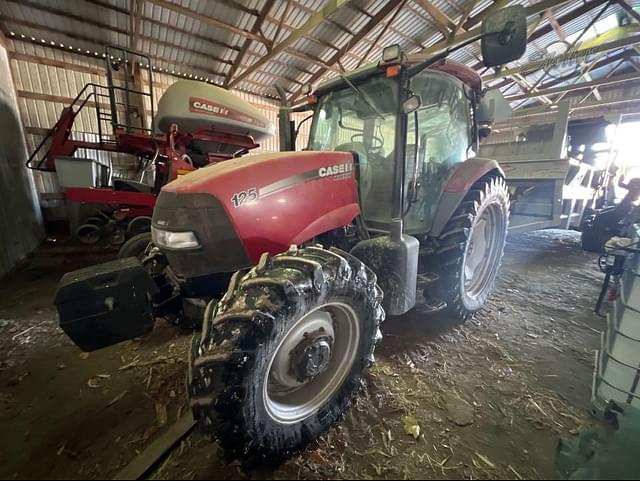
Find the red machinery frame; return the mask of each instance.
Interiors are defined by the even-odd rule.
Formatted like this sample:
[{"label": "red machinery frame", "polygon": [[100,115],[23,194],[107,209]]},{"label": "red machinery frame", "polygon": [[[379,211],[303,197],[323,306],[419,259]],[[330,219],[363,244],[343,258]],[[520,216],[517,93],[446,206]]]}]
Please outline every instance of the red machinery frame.
[{"label": "red machinery frame", "polygon": [[[187,158],[188,146],[195,141],[237,146],[236,153],[207,153],[207,164],[220,162],[243,154],[259,146],[251,136],[212,126],[191,132],[182,132],[174,123],[166,135],[154,135],[148,130],[133,130],[114,126],[113,136],[109,140],[105,140],[101,131],[101,120],[105,119],[100,112],[99,98],[107,96],[99,91],[110,88],[94,84],[87,84],[69,106],[63,109],[59,119],[53,128],[37,147],[27,162],[27,168],[47,172],[56,172],[55,157],[72,157],[78,149],[84,149],[131,154],[152,161],[156,168],[156,184],[152,192],[119,191],[112,188],[64,188],[65,198],[73,202],[108,205],[126,213],[124,218],[130,218],[142,215],[148,216],[152,214],[157,194],[162,186],[180,176],[197,169]],[[98,120],[98,143],[72,139],[72,128],[77,116],[93,97]],[[35,159],[50,139],[50,143],[47,151],[40,160]],[[81,97],[86,94],[85,98],[80,102]]]}]

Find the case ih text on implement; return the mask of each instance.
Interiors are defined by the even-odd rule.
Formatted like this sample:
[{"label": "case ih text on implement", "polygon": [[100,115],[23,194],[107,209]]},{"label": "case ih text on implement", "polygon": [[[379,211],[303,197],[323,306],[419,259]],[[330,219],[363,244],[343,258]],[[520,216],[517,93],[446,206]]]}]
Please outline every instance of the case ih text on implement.
[{"label": "case ih text on implement", "polygon": [[[95,349],[143,334],[152,327],[154,318],[169,315],[202,318],[202,332],[192,346],[188,385],[194,416],[231,454],[243,458],[275,460],[304,446],[334,424],[357,394],[381,336],[380,325],[386,315],[400,315],[413,309],[441,313],[454,323],[461,322],[482,307],[491,292],[501,263],[508,225],[509,199],[503,172],[495,161],[473,157],[480,140],[482,83],[478,75],[467,67],[445,61],[451,50],[427,59],[406,57],[396,46],[385,49],[381,62],[338,77],[320,86],[302,107],[289,108],[284,101],[280,116],[281,152],[227,160],[181,177],[162,188],[152,217],[153,245],[142,259],[128,258],[68,274],[63,279],[56,300],[63,329],[82,349]],[[468,42],[481,40],[485,65],[502,65],[520,57],[526,48],[526,16],[523,7],[510,7],[486,16],[481,35]],[[308,151],[294,152],[295,130],[288,114],[311,110],[313,117]]]}]

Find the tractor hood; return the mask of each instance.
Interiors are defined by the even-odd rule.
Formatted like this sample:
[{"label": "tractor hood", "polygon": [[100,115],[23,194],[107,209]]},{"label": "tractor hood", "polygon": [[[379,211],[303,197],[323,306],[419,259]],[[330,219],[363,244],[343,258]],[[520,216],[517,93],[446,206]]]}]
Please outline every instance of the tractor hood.
[{"label": "tractor hood", "polygon": [[316,180],[333,174],[335,169],[339,173],[353,172],[353,158],[351,154],[340,152],[323,152],[305,151],[303,152],[278,152],[244,156],[224,161],[199,169],[181,177],[165,186],[162,190],[169,192],[204,192],[214,194],[219,190],[228,191],[222,183],[231,182],[234,186],[241,187],[263,189],[269,186],[270,182],[286,180],[306,182]]},{"label": "tractor hood", "polygon": [[[157,230],[194,232],[200,241],[200,254],[197,249],[187,252],[173,253],[169,256],[172,267],[181,264],[180,260],[189,257],[189,263],[182,262],[183,268],[175,269],[186,277],[214,272],[225,272],[256,263],[263,252],[276,253],[285,251],[293,244],[301,244],[319,235],[349,224],[360,213],[355,177],[354,156],[347,152],[304,152],[268,153],[228,160],[192,172],[163,187],[154,211],[153,224]],[[246,255],[240,255],[239,246]]]}]

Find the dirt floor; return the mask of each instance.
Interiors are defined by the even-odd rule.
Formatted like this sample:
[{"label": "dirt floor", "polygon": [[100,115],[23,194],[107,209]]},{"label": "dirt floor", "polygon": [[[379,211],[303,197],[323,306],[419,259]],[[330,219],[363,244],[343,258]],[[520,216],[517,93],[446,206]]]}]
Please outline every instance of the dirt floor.
[{"label": "dirt floor", "polygon": [[[510,237],[498,287],[485,309],[463,327],[446,330],[436,321],[409,316],[388,320],[367,389],[343,420],[309,449],[275,470],[244,471],[238,463],[223,463],[215,444],[195,431],[149,474],[154,479],[269,478],[298,479],[338,478],[547,479],[557,477],[554,466],[558,437],[571,436],[594,421],[589,416],[593,359],[605,321],[591,312],[602,280],[593,255],[580,251],[578,235],[570,232],[548,231]],[[48,244],[0,286],[0,477],[6,479],[52,478],[89,479],[112,477],[187,410],[184,389],[186,351],[191,335],[161,322],[149,337],[85,356],[57,328],[56,312],[51,303],[61,273],[109,258],[100,248],[90,252],[71,246]]]}]

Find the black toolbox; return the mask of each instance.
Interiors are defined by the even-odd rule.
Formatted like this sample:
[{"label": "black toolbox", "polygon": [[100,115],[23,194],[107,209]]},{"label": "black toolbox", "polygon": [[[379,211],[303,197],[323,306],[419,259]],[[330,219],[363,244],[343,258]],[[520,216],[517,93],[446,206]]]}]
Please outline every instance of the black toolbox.
[{"label": "black toolbox", "polygon": [[61,328],[77,346],[86,351],[93,351],[144,335],[152,329],[154,324],[151,301],[158,289],[147,271],[135,257],[129,257],[68,273],[62,277],[55,299],[55,303],[59,314]]}]

